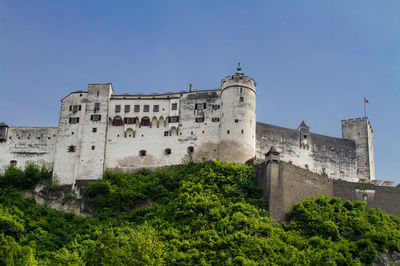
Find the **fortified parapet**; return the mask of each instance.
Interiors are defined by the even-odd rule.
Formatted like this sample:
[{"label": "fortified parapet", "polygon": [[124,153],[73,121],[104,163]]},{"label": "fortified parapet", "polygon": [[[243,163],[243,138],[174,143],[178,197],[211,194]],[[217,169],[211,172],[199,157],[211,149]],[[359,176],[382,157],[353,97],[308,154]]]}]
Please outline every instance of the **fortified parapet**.
[{"label": "fortified parapet", "polygon": [[375,180],[374,152],[373,141],[373,131],[370,123],[367,117],[359,118],[346,120],[342,120],[342,138],[352,140],[355,142],[356,146],[357,168],[357,177],[360,179]]},{"label": "fortified parapet", "polygon": [[220,142],[219,157],[222,161],[242,163],[255,156],[256,138],[255,140],[256,128],[256,82],[244,74],[239,65],[236,72],[233,76],[229,76],[222,80],[221,85],[221,113]]}]

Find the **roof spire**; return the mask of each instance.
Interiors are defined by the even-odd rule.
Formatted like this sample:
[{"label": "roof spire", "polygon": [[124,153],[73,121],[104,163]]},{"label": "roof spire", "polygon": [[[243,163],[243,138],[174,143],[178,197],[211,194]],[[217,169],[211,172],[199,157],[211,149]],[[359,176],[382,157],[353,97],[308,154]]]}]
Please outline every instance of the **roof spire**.
[{"label": "roof spire", "polygon": [[238,67],[237,68],[236,75],[240,75],[240,76],[245,74],[242,72],[242,69],[240,65],[240,62],[238,62]]}]

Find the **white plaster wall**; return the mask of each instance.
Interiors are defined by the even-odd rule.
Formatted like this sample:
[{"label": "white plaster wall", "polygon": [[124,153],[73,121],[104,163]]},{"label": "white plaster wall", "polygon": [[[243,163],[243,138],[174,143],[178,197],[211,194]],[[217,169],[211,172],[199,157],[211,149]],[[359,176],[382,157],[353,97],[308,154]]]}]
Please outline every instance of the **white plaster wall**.
[{"label": "white plaster wall", "polygon": [[3,173],[10,166],[10,162],[13,160],[17,161],[17,167],[24,169],[27,164],[32,163],[40,166],[44,166],[49,169],[53,169],[57,128],[48,128],[16,127],[10,127],[8,130],[7,140],[4,142],[0,142],[0,172]]}]

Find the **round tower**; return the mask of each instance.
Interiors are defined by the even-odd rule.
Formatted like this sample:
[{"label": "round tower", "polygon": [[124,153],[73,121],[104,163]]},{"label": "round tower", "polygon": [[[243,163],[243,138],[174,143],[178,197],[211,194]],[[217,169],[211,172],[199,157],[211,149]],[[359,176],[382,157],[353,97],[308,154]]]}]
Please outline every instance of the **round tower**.
[{"label": "round tower", "polygon": [[223,161],[243,163],[255,156],[256,144],[256,82],[243,73],[239,62],[236,73],[232,76],[229,76],[222,80],[221,85],[221,115],[220,138],[219,159]]}]

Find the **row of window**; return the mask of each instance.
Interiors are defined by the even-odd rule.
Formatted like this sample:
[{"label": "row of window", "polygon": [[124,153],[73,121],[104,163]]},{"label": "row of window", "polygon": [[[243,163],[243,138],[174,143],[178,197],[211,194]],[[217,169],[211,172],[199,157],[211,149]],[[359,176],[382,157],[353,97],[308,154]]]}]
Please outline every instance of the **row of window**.
[{"label": "row of window", "polygon": [[[131,109],[131,105],[124,105],[124,111],[125,113],[129,113]],[[121,105],[115,105],[115,113],[120,113],[121,111]],[[143,108],[143,112],[149,112],[150,110],[150,105],[144,105]],[[140,112],[140,105],[134,105],[134,112]],[[159,105],[153,105],[153,112],[159,112]],[[177,103],[172,103],[171,108],[171,110],[177,110]]]},{"label": "row of window", "polygon": [[[74,113],[79,112],[77,111],[81,111],[81,105],[70,105],[69,110],[73,112]],[[100,103],[95,103],[94,107],[94,111],[95,113],[99,111],[100,109]]]},{"label": "row of window", "polygon": [[[192,155],[194,151],[194,147],[193,146],[189,146],[187,149],[187,153],[190,155]],[[71,145],[69,146],[68,147],[68,152],[75,152],[76,150],[76,146],[72,145]],[[146,156],[147,153],[146,150],[140,150],[139,152],[139,156],[142,157]],[[170,155],[172,152],[173,151],[169,148],[167,148],[164,150],[164,154],[166,155]],[[91,146],[91,150],[95,150],[95,146]],[[15,160],[15,164],[16,166],[16,162]],[[13,162],[12,160],[11,162]]]},{"label": "row of window", "polygon": [[[207,108],[207,104],[205,103],[195,103],[194,109],[197,110],[203,110]],[[220,105],[213,104],[212,107],[213,110],[217,110],[220,109]]]},{"label": "row of window", "polygon": [[[71,124],[75,124],[79,123],[80,119],[79,117],[73,117],[69,118],[69,123]],[[91,115],[90,120],[93,121],[101,121],[101,115],[97,114],[93,115]]]}]

